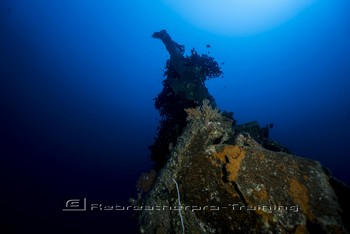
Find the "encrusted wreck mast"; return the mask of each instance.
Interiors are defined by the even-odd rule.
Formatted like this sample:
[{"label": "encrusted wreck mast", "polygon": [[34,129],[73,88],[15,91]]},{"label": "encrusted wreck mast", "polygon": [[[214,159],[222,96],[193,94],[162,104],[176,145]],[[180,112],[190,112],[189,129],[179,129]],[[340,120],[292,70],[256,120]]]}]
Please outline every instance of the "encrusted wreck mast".
[{"label": "encrusted wreck mast", "polygon": [[154,144],[150,147],[152,158],[156,163],[155,169],[141,176],[137,186],[139,190],[138,198],[131,201],[137,209],[141,233],[347,233],[349,223],[344,222],[349,212],[349,207],[345,199],[350,193],[347,187],[327,173],[319,162],[295,156],[286,148],[268,138],[269,126],[262,128],[255,122],[237,126],[231,112],[219,111],[214,99],[205,86],[205,80],[221,76],[222,72],[217,62],[207,55],[200,55],[193,49],[190,56],[184,56],[185,48],[172,40],[166,30],[152,34],[154,38],[161,39],[171,57],[166,64],[165,78],[162,92],[155,98],[155,106],[162,118]]}]

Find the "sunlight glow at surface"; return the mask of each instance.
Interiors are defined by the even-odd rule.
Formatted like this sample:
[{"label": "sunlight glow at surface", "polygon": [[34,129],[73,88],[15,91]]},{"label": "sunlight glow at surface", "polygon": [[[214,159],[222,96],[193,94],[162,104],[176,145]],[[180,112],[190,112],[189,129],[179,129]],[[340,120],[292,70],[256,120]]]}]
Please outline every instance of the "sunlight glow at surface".
[{"label": "sunlight glow at surface", "polygon": [[317,0],[162,0],[178,13],[182,17],[190,23],[205,30],[215,33],[227,35],[246,35],[258,33],[272,28],[287,21]]}]

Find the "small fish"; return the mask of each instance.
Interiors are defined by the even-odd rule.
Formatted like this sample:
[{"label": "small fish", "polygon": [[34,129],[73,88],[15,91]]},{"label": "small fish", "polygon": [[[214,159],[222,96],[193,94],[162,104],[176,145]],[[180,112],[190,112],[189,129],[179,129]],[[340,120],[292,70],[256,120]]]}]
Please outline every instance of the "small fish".
[{"label": "small fish", "polygon": [[207,44],[206,47],[209,48],[212,46],[209,44]]}]

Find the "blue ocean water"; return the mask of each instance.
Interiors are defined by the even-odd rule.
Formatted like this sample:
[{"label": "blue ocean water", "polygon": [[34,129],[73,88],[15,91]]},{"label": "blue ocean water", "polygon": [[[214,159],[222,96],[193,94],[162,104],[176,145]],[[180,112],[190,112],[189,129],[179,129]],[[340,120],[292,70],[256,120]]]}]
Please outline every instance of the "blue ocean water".
[{"label": "blue ocean water", "polygon": [[350,161],[350,17],[348,13],[350,6],[345,0],[317,1],[288,20],[268,29],[246,35],[226,35],[213,32],[190,22],[163,1],[88,1],[2,0],[0,4],[0,161],[1,198],[0,211],[5,219],[0,220],[0,232],[6,229],[16,231],[33,229],[50,233],[97,231],[123,230],[136,231],[136,222],[129,211],[106,211],[66,212],[62,210],[69,199],[87,199],[88,203],[127,206],[131,197],[136,197],[135,183],[140,174],[151,167],[148,148],[156,134],[159,117],[153,105],[153,98],[161,91],[163,70],[168,54],[161,41],[150,38],[153,32],[166,29],[175,41],[186,46],[187,52],[193,47],[200,53],[210,53],[222,66],[224,77],[207,81],[206,85],[221,109],[233,111],[238,124],[256,120],[263,126],[269,123],[274,123],[270,136],[289,148],[297,155],[318,160],[338,178],[350,185],[348,169]]}]

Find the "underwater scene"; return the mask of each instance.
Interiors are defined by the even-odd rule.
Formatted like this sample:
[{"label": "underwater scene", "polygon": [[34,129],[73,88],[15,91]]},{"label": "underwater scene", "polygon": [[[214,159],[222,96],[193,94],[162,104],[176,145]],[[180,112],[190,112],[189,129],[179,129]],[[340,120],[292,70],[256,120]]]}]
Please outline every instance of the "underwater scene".
[{"label": "underwater scene", "polygon": [[1,0],[0,5],[0,215],[0,233],[263,233],[350,233],[350,173],[350,17],[350,3],[343,0],[278,1],[274,0],[189,0],[119,1],[37,0],[33,1]]}]

